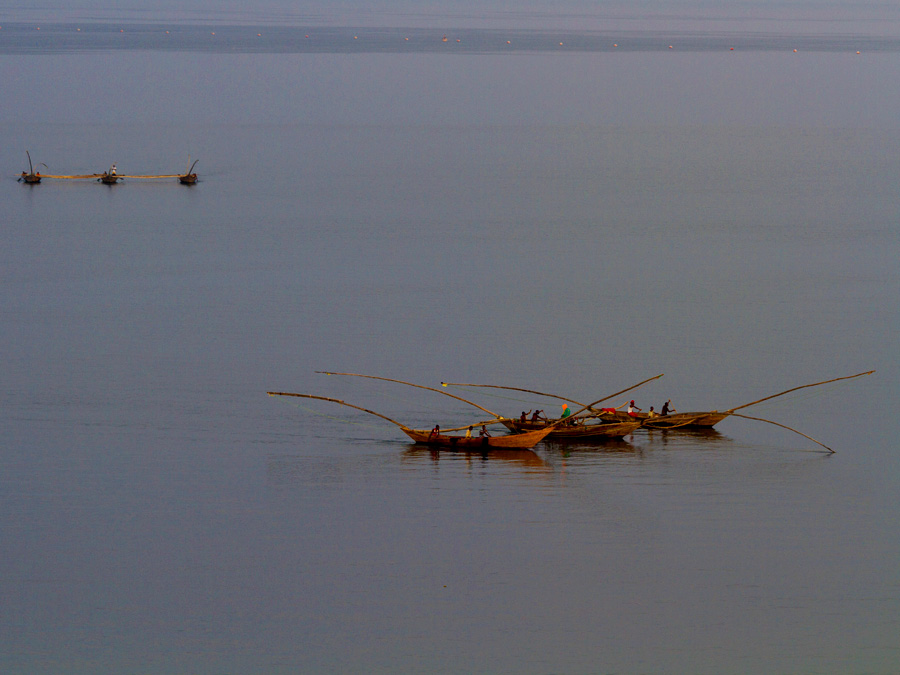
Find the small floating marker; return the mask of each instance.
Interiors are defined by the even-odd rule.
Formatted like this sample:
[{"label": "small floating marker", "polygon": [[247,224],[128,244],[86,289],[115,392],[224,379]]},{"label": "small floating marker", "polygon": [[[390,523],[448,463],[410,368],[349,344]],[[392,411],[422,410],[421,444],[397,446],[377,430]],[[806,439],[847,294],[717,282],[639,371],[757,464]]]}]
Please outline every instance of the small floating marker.
[{"label": "small floating marker", "polygon": [[309,38],[309,35],[305,35],[305,38]]},{"label": "small floating marker", "polygon": [[213,35],[217,34],[215,32],[211,32],[211,35],[215,36]]},{"label": "small floating marker", "polygon": [[563,46],[563,42],[559,42],[559,46]]},{"label": "small floating marker", "polygon": [[793,51],[794,53],[798,53],[796,52],[799,50],[795,49]]},{"label": "small floating marker", "polygon": [[405,41],[409,41],[409,38],[407,37],[406,36]]},{"label": "small floating marker", "polygon": [[170,31],[166,30],[165,32],[167,35],[170,34]]},{"label": "small floating marker", "polygon": [[672,49],[673,49],[673,46],[672,45],[668,45],[670,46],[667,48]]},{"label": "small floating marker", "polygon": [[511,44],[511,41],[507,40],[506,44],[507,42],[507,44]]},{"label": "small floating marker", "polygon": [[461,42],[461,39],[459,39],[455,40],[459,43]]},{"label": "small floating marker", "polygon": [[856,54],[860,54],[862,52],[858,51],[857,50]]},{"label": "small floating marker", "polygon": [[731,46],[730,51],[734,51],[734,47],[732,47]]},{"label": "small floating marker", "polygon": [[616,48],[619,46],[617,44],[613,44],[613,47]]},{"label": "small floating marker", "polygon": [[443,43],[444,42],[447,42],[448,40],[447,36],[445,34],[442,38]]},{"label": "small floating marker", "polygon": [[358,36],[354,36],[354,39],[358,39]]},{"label": "small floating marker", "polygon": [[261,33],[258,33],[257,36],[260,37],[261,37]]}]

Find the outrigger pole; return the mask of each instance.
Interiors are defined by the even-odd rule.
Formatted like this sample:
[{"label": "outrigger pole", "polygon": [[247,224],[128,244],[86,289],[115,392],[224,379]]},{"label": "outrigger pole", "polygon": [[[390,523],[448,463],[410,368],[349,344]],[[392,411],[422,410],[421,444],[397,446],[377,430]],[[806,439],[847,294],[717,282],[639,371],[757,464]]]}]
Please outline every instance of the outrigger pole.
[{"label": "outrigger pole", "polygon": [[318,374],[345,376],[351,376],[385,381],[402,384],[435,392],[452,398],[473,406],[486,413],[496,418],[492,423],[500,422],[505,418],[473,402],[463,398],[435,388],[394,379],[376,376],[366,375],[351,373],[342,373],[323,371],[314,371]]},{"label": "outrigger pole", "polygon": [[732,414],[737,410],[752,406],[765,401],[805,388],[813,387],[843,380],[851,379],[871,374],[876,370],[871,370],[854,375],[835,378],[825,381],[798,386],[782,392],[768,396],[752,402],[723,411],[728,414]]},{"label": "outrigger pole", "polygon": [[320,400],[331,402],[356,409],[365,412],[383,419],[405,430],[411,428],[382,414],[373,411],[338,399],[314,395],[296,393],[271,391],[266,393],[270,396],[275,396],[296,397]]}]

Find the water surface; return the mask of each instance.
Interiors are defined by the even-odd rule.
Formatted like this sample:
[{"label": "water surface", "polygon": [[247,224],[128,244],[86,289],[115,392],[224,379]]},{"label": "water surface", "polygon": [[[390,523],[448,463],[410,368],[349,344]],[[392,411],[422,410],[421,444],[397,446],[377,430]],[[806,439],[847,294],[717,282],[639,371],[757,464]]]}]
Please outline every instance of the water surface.
[{"label": "water surface", "polygon": [[[582,50],[442,55],[442,44],[412,54],[388,47],[350,52],[335,29],[325,50],[201,47],[199,27],[181,52],[150,43],[112,48],[101,28],[44,55],[31,37],[6,38],[0,49],[3,240],[0,252],[2,369],[0,473],[0,668],[5,672],[742,672],[891,673],[896,667],[900,599],[897,447],[886,412],[897,408],[898,182],[900,175],[895,48],[857,55],[849,35],[828,38],[819,50],[714,48],[700,35],[684,49]],[[797,385],[874,369],[876,375],[780,398],[747,412],[795,427],[834,448],[837,454],[773,425],[730,418],[709,435],[639,431],[619,442],[599,446],[543,444],[531,452],[492,455],[436,453],[410,445],[392,425],[346,409],[271,399],[266,390],[296,390],[341,398],[422,428],[472,420],[473,409],[436,394],[376,382],[314,374],[315,370],[362,372],[438,386],[441,381],[500,383],[593,400],[662,372],[666,376],[632,394],[645,409],[671,398],[679,410],[727,409]],[[87,180],[17,184],[27,150],[53,174],[102,171],[115,161],[121,173],[174,173],[199,157],[200,184],[129,180],[110,188]],[[560,402],[532,395],[459,390],[507,416]]]}]

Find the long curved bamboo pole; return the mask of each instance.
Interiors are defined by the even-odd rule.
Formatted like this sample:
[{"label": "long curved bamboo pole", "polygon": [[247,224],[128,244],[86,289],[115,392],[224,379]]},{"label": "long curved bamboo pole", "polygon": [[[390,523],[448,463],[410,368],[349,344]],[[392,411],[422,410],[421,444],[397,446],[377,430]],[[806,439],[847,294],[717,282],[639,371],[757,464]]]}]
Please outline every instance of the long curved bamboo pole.
[{"label": "long curved bamboo pole", "polygon": [[557,399],[578,405],[584,405],[580,402],[569,398],[554,394],[516,387],[484,384],[460,383],[441,382],[442,387],[454,386],[469,387],[490,388],[524,392]]},{"label": "long curved bamboo pole", "polygon": [[318,374],[350,376],[386,381],[423,389],[438,393],[455,399],[467,404],[475,407],[499,420],[505,419],[503,417],[471,401],[438,389],[395,379],[382,377],[352,373],[342,373],[323,371],[314,371]]},{"label": "long curved bamboo pole", "polygon": [[751,420],[766,422],[792,431],[820,445],[833,454],[836,452],[832,448],[795,429],[779,423],[761,418],[743,415],[742,414],[732,413],[733,417],[734,416]]},{"label": "long curved bamboo pole", "polygon": [[400,427],[402,429],[410,429],[407,426],[382,414],[376,412],[338,399],[320,396],[306,394],[285,392],[273,392],[266,392],[270,396],[277,396],[296,397],[328,401],[359,410],[381,418]]},{"label": "long curved bamboo pole", "polygon": [[[398,426],[402,429],[409,429],[411,428],[384,415],[363,407],[348,403],[342,400],[333,398],[306,394],[286,392],[266,392],[270,396],[275,396],[296,397],[328,401],[359,410],[383,419]],[[442,430],[445,433],[464,430],[490,424],[495,424],[501,421],[494,418],[494,420],[480,421],[462,427],[446,428]]]},{"label": "long curved bamboo pole", "polygon": [[[526,389],[514,387],[496,385],[478,384],[450,383],[442,382],[442,387],[451,386],[462,386],[477,387],[501,389],[517,391],[555,398],[569,402],[583,407],[583,403],[564,397],[552,394]],[[656,375],[630,387],[605,397],[583,408],[588,409],[599,403],[632,390],[649,382],[661,378],[664,374]]]},{"label": "long curved bamboo pole", "polygon": [[856,378],[862,376],[872,374],[876,370],[871,370],[854,375],[835,378],[826,381],[803,385],[775,394],[766,397],[737,407],[726,410],[725,413],[732,414],[737,410],[752,406],[765,401],[802,389],[826,384],[838,381]]}]

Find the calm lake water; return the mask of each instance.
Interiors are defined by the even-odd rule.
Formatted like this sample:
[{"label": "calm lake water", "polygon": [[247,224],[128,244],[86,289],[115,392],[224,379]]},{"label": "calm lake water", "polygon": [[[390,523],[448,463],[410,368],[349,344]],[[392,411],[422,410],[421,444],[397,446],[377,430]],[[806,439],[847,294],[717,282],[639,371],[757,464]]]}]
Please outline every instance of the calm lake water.
[{"label": "calm lake water", "polygon": [[[676,36],[660,21],[632,36],[569,32],[579,46],[556,51],[553,31],[517,25],[534,44],[503,54],[509,30],[468,32],[484,46],[446,54],[443,27],[411,31],[418,48],[393,47],[397,32],[324,26],[314,49],[300,39],[314,24],[288,26],[267,46],[246,46],[253,21],[218,27],[176,21],[180,47],[165,46],[163,23],[116,25],[95,22],[40,25],[4,18],[0,28],[0,201],[4,215],[0,251],[0,515],[0,671],[7,673],[293,673],[297,672],[686,673],[894,673],[900,660],[900,459],[891,412],[899,408],[900,94],[900,32],[795,30]],[[613,401],[696,410],[731,408],[789,388],[875,369],[874,375],[792,394],[743,411],[800,430],[837,452],[773,425],[730,417],[709,434],[643,431],[601,446],[543,444],[526,453],[437,453],[409,444],[395,426],[347,408],[267,397],[268,389],[338,397],[421,428],[474,421],[484,414],[439,394],[371,380],[315,374],[318,369],[380,375],[438,388],[441,381],[511,385],[591,401],[663,372],[665,376]],[[118,185],[47,179],[35,187],[16,183],[28,150],[45,175],[95,174],[116,163],[120,174],[172,174],[198,159],[199,184],[129,179]],[[464,388],[451,391],[507,416],[538,407],[554,413],[560,401],[528,394]],[[208,44],[213,31],[232,41]]]}]

